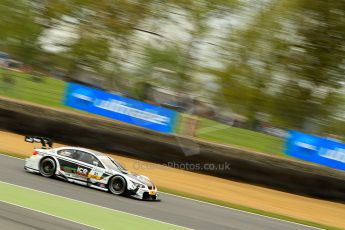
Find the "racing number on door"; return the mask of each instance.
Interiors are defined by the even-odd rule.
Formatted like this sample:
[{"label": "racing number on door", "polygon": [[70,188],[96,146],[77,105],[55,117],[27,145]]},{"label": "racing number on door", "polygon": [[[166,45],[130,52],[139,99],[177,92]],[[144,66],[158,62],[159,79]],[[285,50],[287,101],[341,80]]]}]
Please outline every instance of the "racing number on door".
[{"label": "racing number on door", "polygon": [[88,175],[88,178],[97,180],[101,180],[103,178],[102,176],[104,172],[102,170],[94,168],[95,169],[92,169]]}]

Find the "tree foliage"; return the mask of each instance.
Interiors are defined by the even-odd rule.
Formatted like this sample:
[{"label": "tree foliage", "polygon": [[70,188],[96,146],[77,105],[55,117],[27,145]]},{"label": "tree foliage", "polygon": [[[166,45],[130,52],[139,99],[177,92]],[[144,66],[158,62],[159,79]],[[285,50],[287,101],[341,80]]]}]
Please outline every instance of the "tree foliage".
[{"label": "tree foliage", "polygon": [[[274,115],[274,120],[284,127],[290,127],[305,128],[307,123],[313,122],[322,125],[334,113],[338,102],[336,96],[344,78],[345,34],[344,20],[345,6],[345,1],[300,0],[296,1],[286,1],[273,1],[263,10],[257,16],[249,26],[232,34],[226,44],[230,45],[229,50],[233,55],[233,60],[226,60],[225,68],[219,73],[223,88],[223,93],[230,103],[240,104],[247,103],[246,110],[249,117],[254,118],[256,112],[265,112]],[[236,92],[232,89],[240,85],[236,81],[243,82],[242,86],[252,93],[246,93],[244,99],[240,96],[236,97],[226,95]],[[226,82],[231,82],[232,88],[227,86]]]},{"label": "tree foliage", "polygon": [[[341,101],[339,94],[344,81],[345,33],[345,0],[269,0],[260,2],[235,0],[173,0],[169,1],[149,0],[99,0],[56,0],[52,1],[24,0],[1,0],[0,5],[0,49],[33,66],[61,67],[68,70],[70,75],[81,66],[85,66],[109,78],[110,88],[116,88],[117,82],[124,82],[132,74],[140,76],[143,81],[149,81],[157,68],[170,70],[176,79],[171,84],[173,89],[189,91],[193,76],[203,75],[216,76],[220,88],[215,95],[215,101],[225,101],[228,107],[254,121],[258,112],[272,115],[272,120],[277,126],[305,128],[308,123],[314,122],[320,126],[325,125],[336,111]],[[212,22],[221,20],[245,22],[240,26],[214,28]],[[211,62],[218,67],[211,68],[199,57],[206,54],[201,51],[206,45]],[[175,40],[174,34],[185,34],[180,40]],[[46,43],[55,49],[49,51]],[[180,27],[177,30],[166,25]],[[177,31],[167,31],[167,27]],[[130,63],[133,69],[127,68]],[[215,55],[218,51],[223,55]],[[215,42],[214,37],[220,38]]]}]

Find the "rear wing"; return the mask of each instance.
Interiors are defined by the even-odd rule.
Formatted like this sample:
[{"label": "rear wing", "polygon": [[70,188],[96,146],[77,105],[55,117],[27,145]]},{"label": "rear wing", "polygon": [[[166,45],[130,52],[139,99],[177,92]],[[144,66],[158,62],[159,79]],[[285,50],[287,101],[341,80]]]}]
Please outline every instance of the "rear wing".
[{"label": "rear wing", "polygon": [[51,149],[53,145],[53,141],[50,138],[34,136],[25,136],[25,141],[31,143],[40,143],[42,144],[42,148],[45,149],[47,148],[47,144],[49,149],[50,147]]}]

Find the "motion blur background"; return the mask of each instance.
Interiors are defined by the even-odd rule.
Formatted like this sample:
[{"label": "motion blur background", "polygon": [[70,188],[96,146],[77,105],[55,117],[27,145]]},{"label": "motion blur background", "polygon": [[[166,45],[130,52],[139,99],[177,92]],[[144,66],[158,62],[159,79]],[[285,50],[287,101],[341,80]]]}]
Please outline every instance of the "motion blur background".
[{"label": "motion blur background", "polygon": [[[38,135],[52,138],[58,143],[95,149],[110,154],[128,167],[153,179],[161,191],[273,217],[328,229],[345,229],[345,143],[345,61],[345,0],[95,0],[0,0],[0,140],[0,185],[4,181],[44,191],[78,196],[82,200],[98,200],[76,190],[61,186],[55,181],[50,181],[52,187],[40,182],[41,178],[22,173],[22,160],[4,157],[3,153],[23,158],[30,155],[33,146],[23,142],[23,135]],[[201,226],[205,228],[230,227],[241,229],[263,228],[282,229],[270,219],[260,220],[258,216],[240,218],[238,214],[231,214],[222,208],[189,203],[163,194],[162,203],[137,205],[121,198],[114,198],[117,210],[123,204],[123,212],[132,209],[132,213],[177,224],[195,229]],[[36,207],[54,207],[45,199]],[[203,171],[199,166],[212,165],[216,167]],[[7,190],[7,199],[14,200],[12,192]],[[109,203],[107,195],[101,193],[104,203]],[[297,225],[285,224],[289,227],[297,230]],[[102,217],[90,219],[104,222]],[[22,217],[14,216],[16,223]],[[154,165],[146,170],[145,165]]]},{"label": "motion blur background", "polygon": [[[345,1],[341,0],[220,0],[216,1],[190,0],[163,1],[155,0],[68,0],[41,1],[35,0],[0,0],[0,7],[0,72],[0,95],[56,107],[64,107],[62,103],[66,82],[75,82],[138,100],[166,107],[182,113],[195,115],[197,125],[191,134],[201,138],[245,147],[268,153],[281,154],[286,130],[294,129],[342,140],[345,129],[344,95],[345,51]],[[177,132],[186,129],[183,124],[177,127]]]}]

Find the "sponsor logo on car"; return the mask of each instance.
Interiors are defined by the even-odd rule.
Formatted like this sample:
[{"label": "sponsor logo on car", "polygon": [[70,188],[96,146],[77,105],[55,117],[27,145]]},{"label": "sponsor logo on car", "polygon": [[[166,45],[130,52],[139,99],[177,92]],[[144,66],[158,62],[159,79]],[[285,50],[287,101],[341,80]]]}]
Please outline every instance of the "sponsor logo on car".
[{"label": "sponsor logo on car", "polygon": [[87,176],[88,174],[88,170],[87,169],[82,167],[78,167],[77,170],[76,174],[82,176]]},{"label": "sponsor logo on car", "polygon": [[89,173],[88,176],[88,178],[98,180],[100,180],[104,178],[100,175],[94,174]]}]

